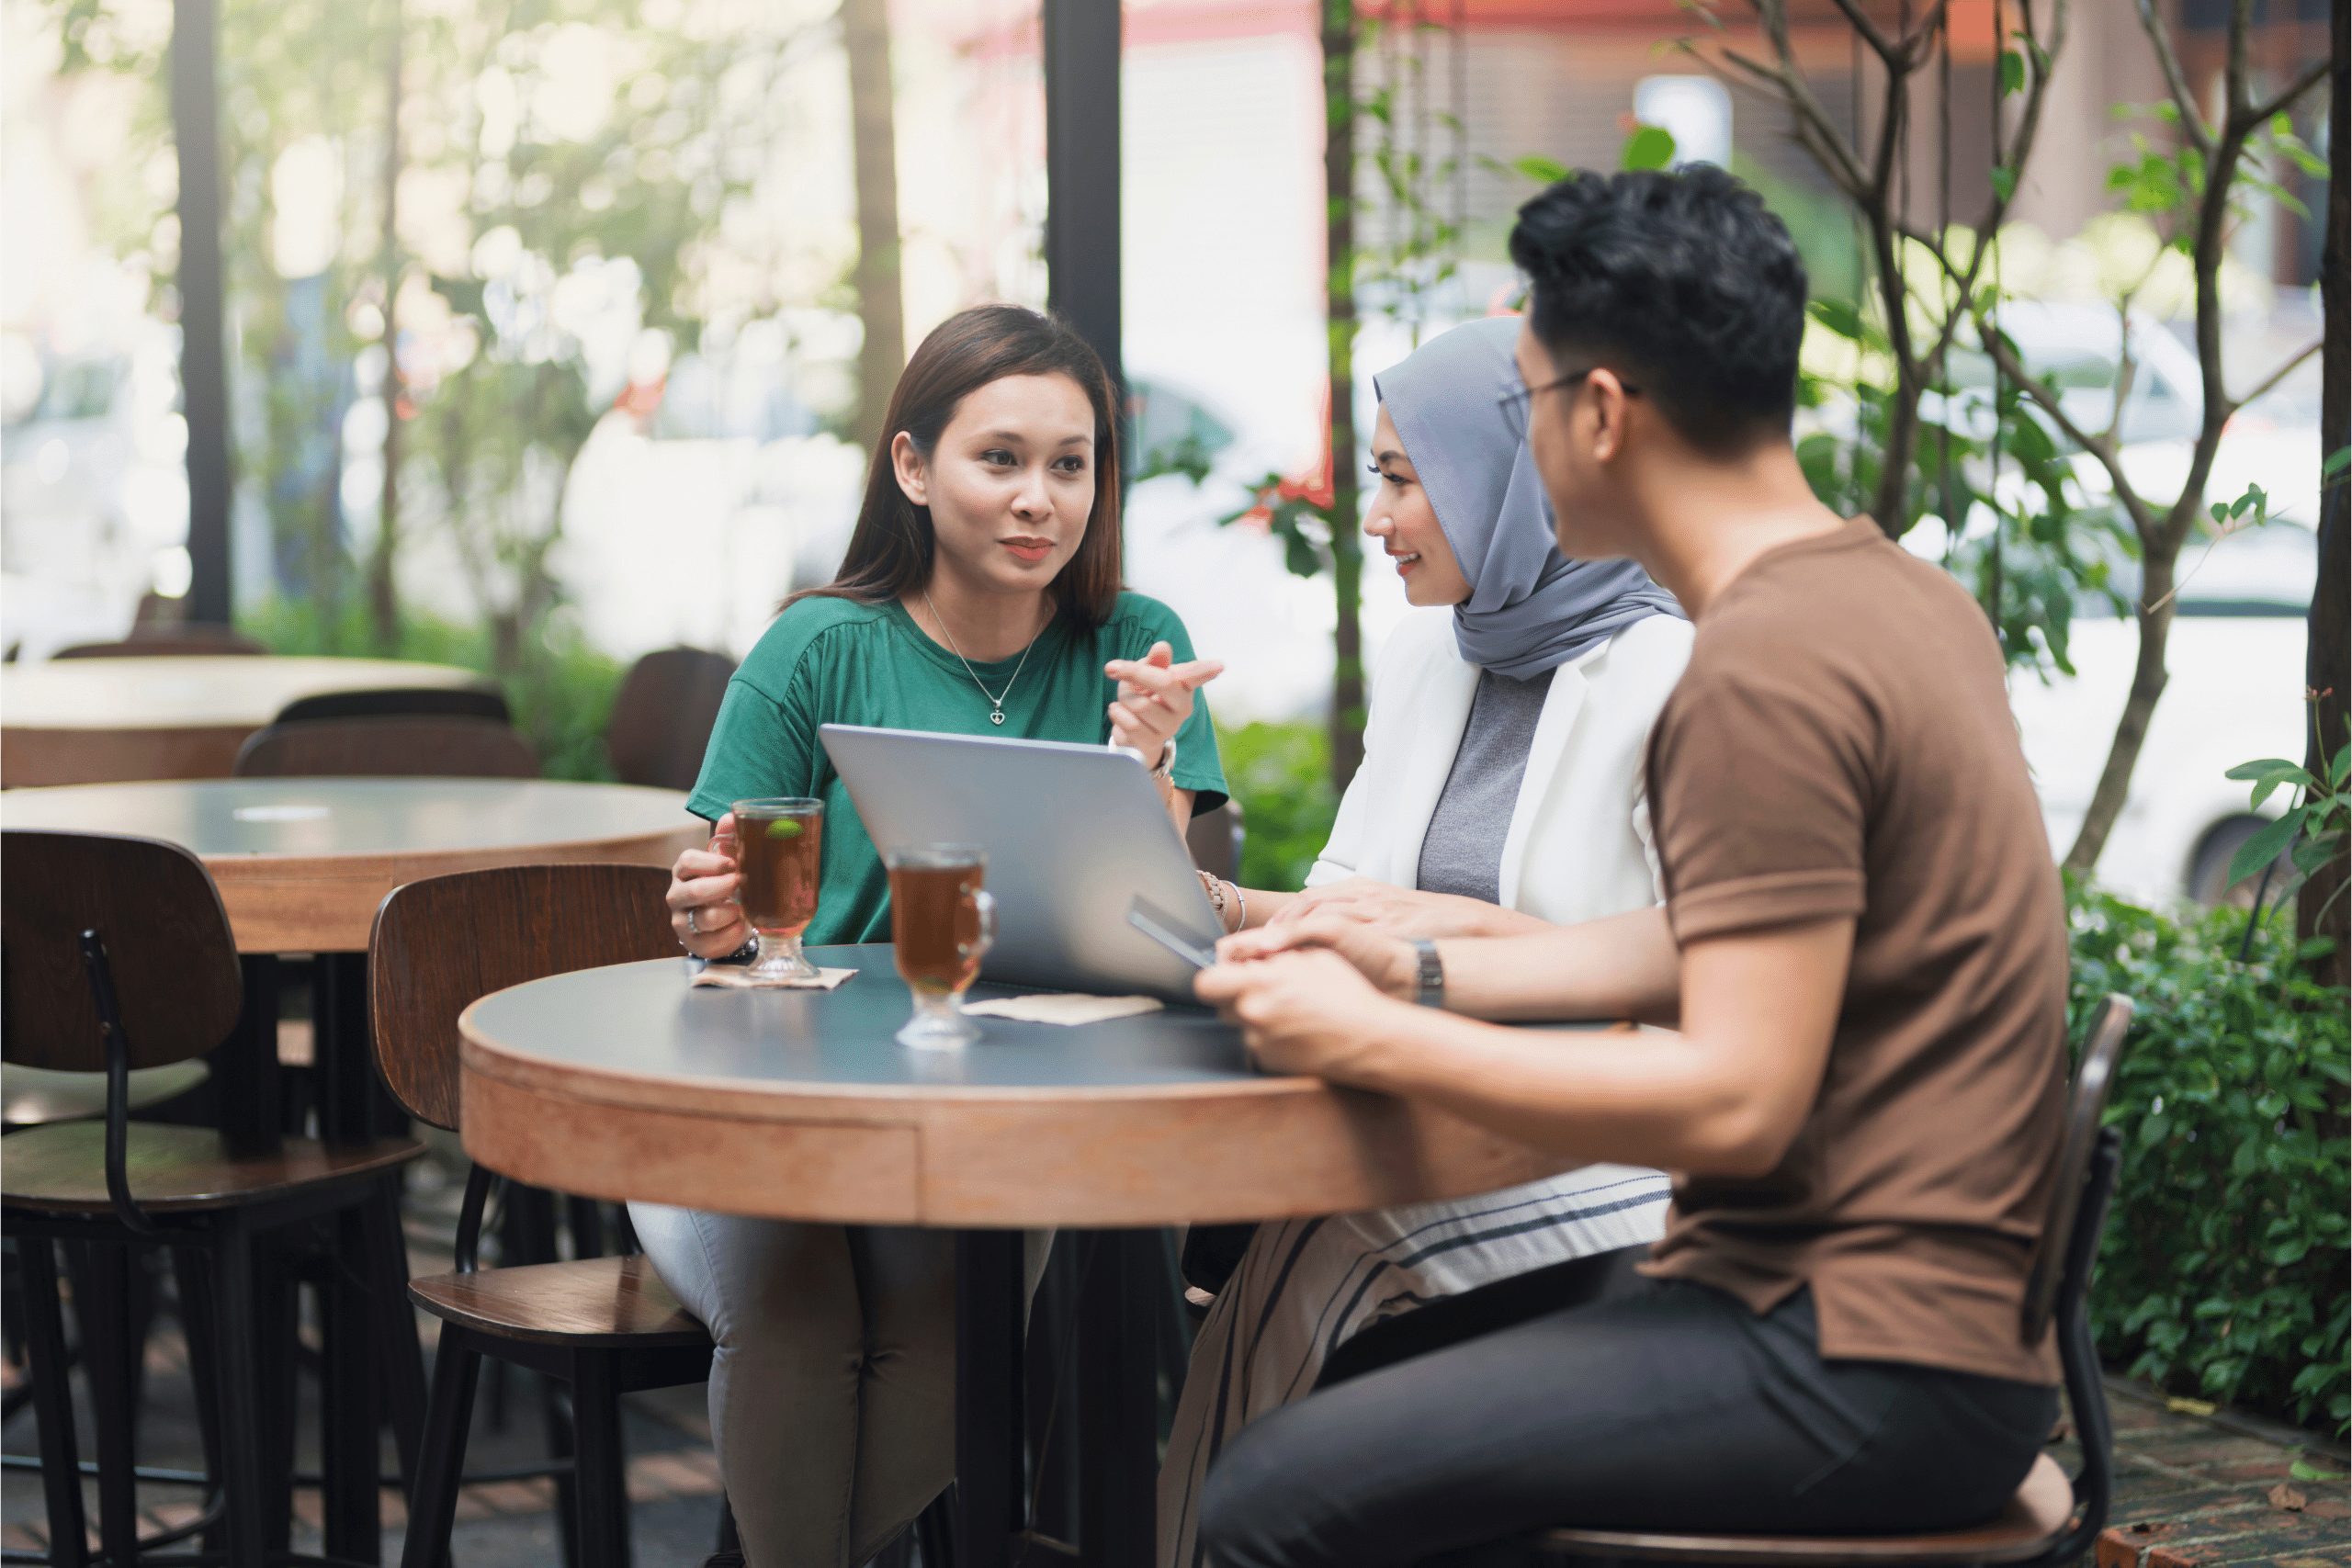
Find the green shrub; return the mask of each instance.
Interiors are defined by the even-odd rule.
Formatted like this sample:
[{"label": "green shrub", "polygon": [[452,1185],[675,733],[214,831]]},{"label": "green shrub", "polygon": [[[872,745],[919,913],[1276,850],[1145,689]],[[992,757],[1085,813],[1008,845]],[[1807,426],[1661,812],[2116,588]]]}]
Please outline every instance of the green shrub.
[{"label": "green shrub", "polygon": [[[547,778],[608,781],[614,776],[602,739],[625,667],[588,645],[566,613],[560,609],[542,622],[537,637],[527,643],[516,668],[496,677],[512,710],[516,727],[538,751]],[[330,617],[310,603],[280,599],[240,615],[241,627],[280,654],[384,657],[374,644],[362,609],[356,605]],[[391,659],[453,665],[496,676],[488,626],[467,626],[427,615],[403,611]]]},{"label": "green shrub", "polygon": [[1259,723],[1218,730],[1220,755],[1230,792],[1243,807],[1245,833],[1240,875],[1242,886],[1286,892],[1298,890],[1328,839],[1338,802],[1329,784],[1329,738],[1319,723]]},{"label": "green shrub", "polygon": [[2237,962],[2247,917],[2226,909],[2176,920],[2099,894],[2075,898],[2073,1021],[2077,1038],[2102,995],[2121,991],[2138,1004],[2107,1116],[2123,1134],[2123,1164],[2090,1306],[2103,1360],[2166,1389],[2342,1433],[2352,1419],[2352,1373],[2347,1373],[2347,1245],[2352,1239],[2352,1179],[2348,1179],[2346,993],[2312,983],[2298,966],[2289,921],[2256,932],[2247,963]]}]

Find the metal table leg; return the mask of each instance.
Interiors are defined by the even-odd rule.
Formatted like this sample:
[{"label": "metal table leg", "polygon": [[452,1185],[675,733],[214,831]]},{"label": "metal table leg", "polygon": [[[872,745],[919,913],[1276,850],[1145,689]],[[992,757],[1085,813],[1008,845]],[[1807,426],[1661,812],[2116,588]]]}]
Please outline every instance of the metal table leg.
[{"label": "metal table leg", "polygon": [[1024,1468],[1021,1400],[1023,1338],[1023,1234],[1017,1231],[967,1231],[956,1236],[956,1568],[1006,1568],[1014,1537],[1024,1526],[1023,1486]]},{"label": "metal table leg", "polygon": [[1148,1568],[1154,1552],[1158,1429],[1156,1299],[1164,1278],[1163,1250],[1156,1232],[1123,1230],[1091,1233],[1077,1239],[1090,1250],[1078,1310],[1078,1410],[1081,1459],[1079,1513],[1080,1560],[1089,1568]]}]

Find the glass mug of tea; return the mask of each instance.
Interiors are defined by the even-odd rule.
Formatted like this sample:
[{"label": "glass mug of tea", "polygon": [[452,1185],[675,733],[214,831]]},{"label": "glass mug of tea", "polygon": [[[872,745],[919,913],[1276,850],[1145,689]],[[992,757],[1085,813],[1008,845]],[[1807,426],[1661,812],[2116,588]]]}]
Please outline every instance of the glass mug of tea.
[{"label": "glass mug of tea", "polygon": [[758,953],[745,973],[752,984],[793,984],[817,979],[820,972],[803,954],[801,937],[817,911],[824,808],[821,801],[813,798],[782,797],[739,800],[731,807],[735,819],[735,858],[740,876],[738,901],[758,941]]},{"label": "glass mug of tea", "polygon": [[933,844],[901,848],[886,856],[892,906],[892,936],[898,971],[913,996],[914,1014],[896,1037],[900,1043],[918,1048],[955,1048],[978,1038],[979,1030],[962,1011],[963,1001],[995,936],[995,903],[982,888],[986,867],[985,852],[976,845]]}]

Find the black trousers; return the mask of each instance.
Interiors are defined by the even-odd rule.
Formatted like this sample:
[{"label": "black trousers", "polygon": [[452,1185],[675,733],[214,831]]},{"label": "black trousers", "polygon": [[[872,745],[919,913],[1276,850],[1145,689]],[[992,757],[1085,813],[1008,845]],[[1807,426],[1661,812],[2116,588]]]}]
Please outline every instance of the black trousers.
[{"label": "black trousers", "polygon": [[1398,1344],[1408,1358],[1385,1366],[1344,1365],[1309,1397],[1244,1429],[1207,1476],[1200,1532],[1214,1568],[1400,1568],[1435,1556],[1464,1564],[1515,1559],[1474,1549],[1554,1526],[1811,1533],[1921,1531],[1968,1527],[1992,1517],[2022,1480],[2053,1426],[2056,1390],[1898,1363],[1822,1360],[1808,1292],[1759,1317],[1731,1296],[1694,1283],[1645,1281],[1629,1292],[1498,1328],[1466,1321],[1471,1337],[1448,1345]]}]

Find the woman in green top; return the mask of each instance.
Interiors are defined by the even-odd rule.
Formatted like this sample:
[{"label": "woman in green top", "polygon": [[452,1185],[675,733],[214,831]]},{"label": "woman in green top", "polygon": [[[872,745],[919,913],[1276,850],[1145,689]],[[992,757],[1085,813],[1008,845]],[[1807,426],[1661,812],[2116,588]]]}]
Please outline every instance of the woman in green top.
[{"label": "woman in green top", "polygon": [[[1221,667],[1194,660],[1182,622],[1163,604],[1120,590],[1115,402],[1095,354],[1062,323],[1019,307],[993,306],[959,313],[925,338],[896,387],[853,539],[835,581],[792,597],[730,682],[689,808],[717,824],[711,847],[680,856],[668,900],[680,942],[699,957],[724,958],[744,946],[728,809],[734,799],[811,795],[827,804],[819,909],[805,936],[811,944],[888,940],[888,886],[882,862],[817,739],[824,722],[1127,746],[1148,760],[1178,826],[1226,797],[1209,715],[1194,691]],[[654,1267],[717,1341],[709,1396],[713,1436],[749,1562],[762,1568],[864,1562],[953,1478],[953,1267],[950,1237],[920,1230],[797,1224],[631,1204],[632,1221]]]}]

